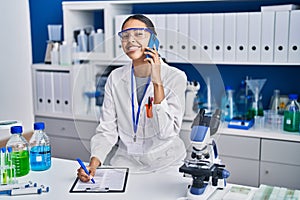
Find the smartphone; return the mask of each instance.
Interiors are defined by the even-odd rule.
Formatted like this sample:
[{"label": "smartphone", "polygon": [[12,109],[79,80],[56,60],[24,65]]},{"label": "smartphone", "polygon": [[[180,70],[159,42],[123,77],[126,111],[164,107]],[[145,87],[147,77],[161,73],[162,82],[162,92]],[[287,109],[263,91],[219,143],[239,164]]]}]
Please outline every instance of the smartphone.
[{"label": "smartphone", "polygon": [[[148,47],[152,49],[154,48],[154,45],[155,47],[158,52],[159,45],[159,41],[156,36],[156,35],[152,33],[150,36],[149,42],[148,43]],[[146,58],[151,58],[151,57],[150,55],[146,55]]]}]

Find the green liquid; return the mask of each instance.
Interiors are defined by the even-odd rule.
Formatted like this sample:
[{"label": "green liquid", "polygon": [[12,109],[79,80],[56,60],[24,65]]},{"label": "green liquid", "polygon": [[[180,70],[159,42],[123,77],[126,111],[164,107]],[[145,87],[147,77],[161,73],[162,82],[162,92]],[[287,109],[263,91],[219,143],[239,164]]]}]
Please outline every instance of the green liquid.
[{"label": "green liquid", "polygon": [[300,113],[300,112],[295,112],[285,111],[284,114],[284,129],[285,131],[294,132],[298,132],[299,130]]},{"label": "green liquid", "polygon": [[13,152],[12,153],[12,162],[14,166],[15,164],[16,176],[16,177],[20,177],[28,174],[30,170],[29,158],[29,154],[28,150],[21,150],[23,151]]}]

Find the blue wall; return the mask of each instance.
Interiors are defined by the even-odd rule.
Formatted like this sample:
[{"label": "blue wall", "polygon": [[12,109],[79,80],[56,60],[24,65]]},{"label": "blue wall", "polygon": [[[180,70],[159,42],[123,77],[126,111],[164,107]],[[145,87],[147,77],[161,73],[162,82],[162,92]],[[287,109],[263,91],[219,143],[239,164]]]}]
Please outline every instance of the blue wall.
[{"label": "blue wall", "polygon": [[[225,85],[231,85],[233,88],[238,89],[239,83],[247,76],[254,78],[265,78],[268,80],[262,90],[263,100],[263,104],[266,110],[274,89],[280,89],[281,94],[295,93],[300,94],[300,66],[265,66],[261,65],[257,66],[241,65],[217,65]],[[250,1],[246,2],[230,1],[221,2],[215,1],[211,2],[199,3],[194,2],[188,4],[180,3],[164,4],[166,3],[157,4],[135,5],[133,8],[133,13],[187,13],[210,12],[230,12],[253,11],[259,11],[261,5],[287,4],[290,3],[300,4],[300,0],[267,0],[265,1]],[[63,24],[62,5],[62,0],[40,1],[42,0],[30,0],[29,3],[30,7],[31,29],[32,40],[33,62],[36,63],[40,63],[44,61],[47,37],[48,37],[47,28],[47,24]],[[177,67],[185,71],[189,80],[197,80],[204,86],[204,82],[199,73],[195,73],[195,68],[188,64],[176,64]],[[200,92],[203,92],[203,86]]]}]

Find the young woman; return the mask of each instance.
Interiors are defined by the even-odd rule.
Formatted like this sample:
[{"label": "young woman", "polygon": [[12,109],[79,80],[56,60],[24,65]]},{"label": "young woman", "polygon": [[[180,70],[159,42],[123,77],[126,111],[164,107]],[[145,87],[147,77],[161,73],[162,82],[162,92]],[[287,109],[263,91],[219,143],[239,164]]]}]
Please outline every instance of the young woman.
[{"label": "young woman", "polygon": [[[157,35],[152,21],[143,15],[134,15],[129,17],[125,20],[119,33],[123,49],[132,62],[120,68],[113,70],[106,83],[104,101],[99,125],[96,130],[96,134],[91,138],[91,159],[88,168],[92,177],[97,169],[106,158],[108,154],[117,143],[118,148],[110,160],[110,165],[129,167],[131,171],[145,172],[146,171],[153,171],[171,165],[180,165],[185,157],[186,153],[185,147],[183,142],[179,137],[184,112],[186,83],[187,83],[186,74],[177,69],[166,64],[160,57],[156,49],[147,47],[151,33]],[[86,174],[82,168],[79,168],[77,176],[84,182],[90,181],[90,177]]]}]

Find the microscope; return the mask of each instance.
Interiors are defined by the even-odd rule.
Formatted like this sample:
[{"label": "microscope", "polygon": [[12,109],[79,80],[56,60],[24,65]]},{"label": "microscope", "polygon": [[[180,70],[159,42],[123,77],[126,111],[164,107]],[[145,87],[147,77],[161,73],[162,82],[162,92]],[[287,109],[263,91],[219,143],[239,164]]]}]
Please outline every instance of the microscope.
[{"label": "microscope", "polygon": [[189,185],[187,196],[188,200],[201,200],[207,199],[218,189],[222,189],[226,187],[226,178],[228,178],[230,174],[225,168],[225,165],[221,163],[218,154],[217,146],[215,140],[211,137],[217,132],[220,122],[220,118],[221,112],[218,108],[212,116],[205,116],[205,110],[201,109],[193,121],[190,137],[192,147],[191,158],[186,159],[183,165],[179,168],[179,172],[184,173],[184,175],[191,176],[192,178],[192,185]]}]

